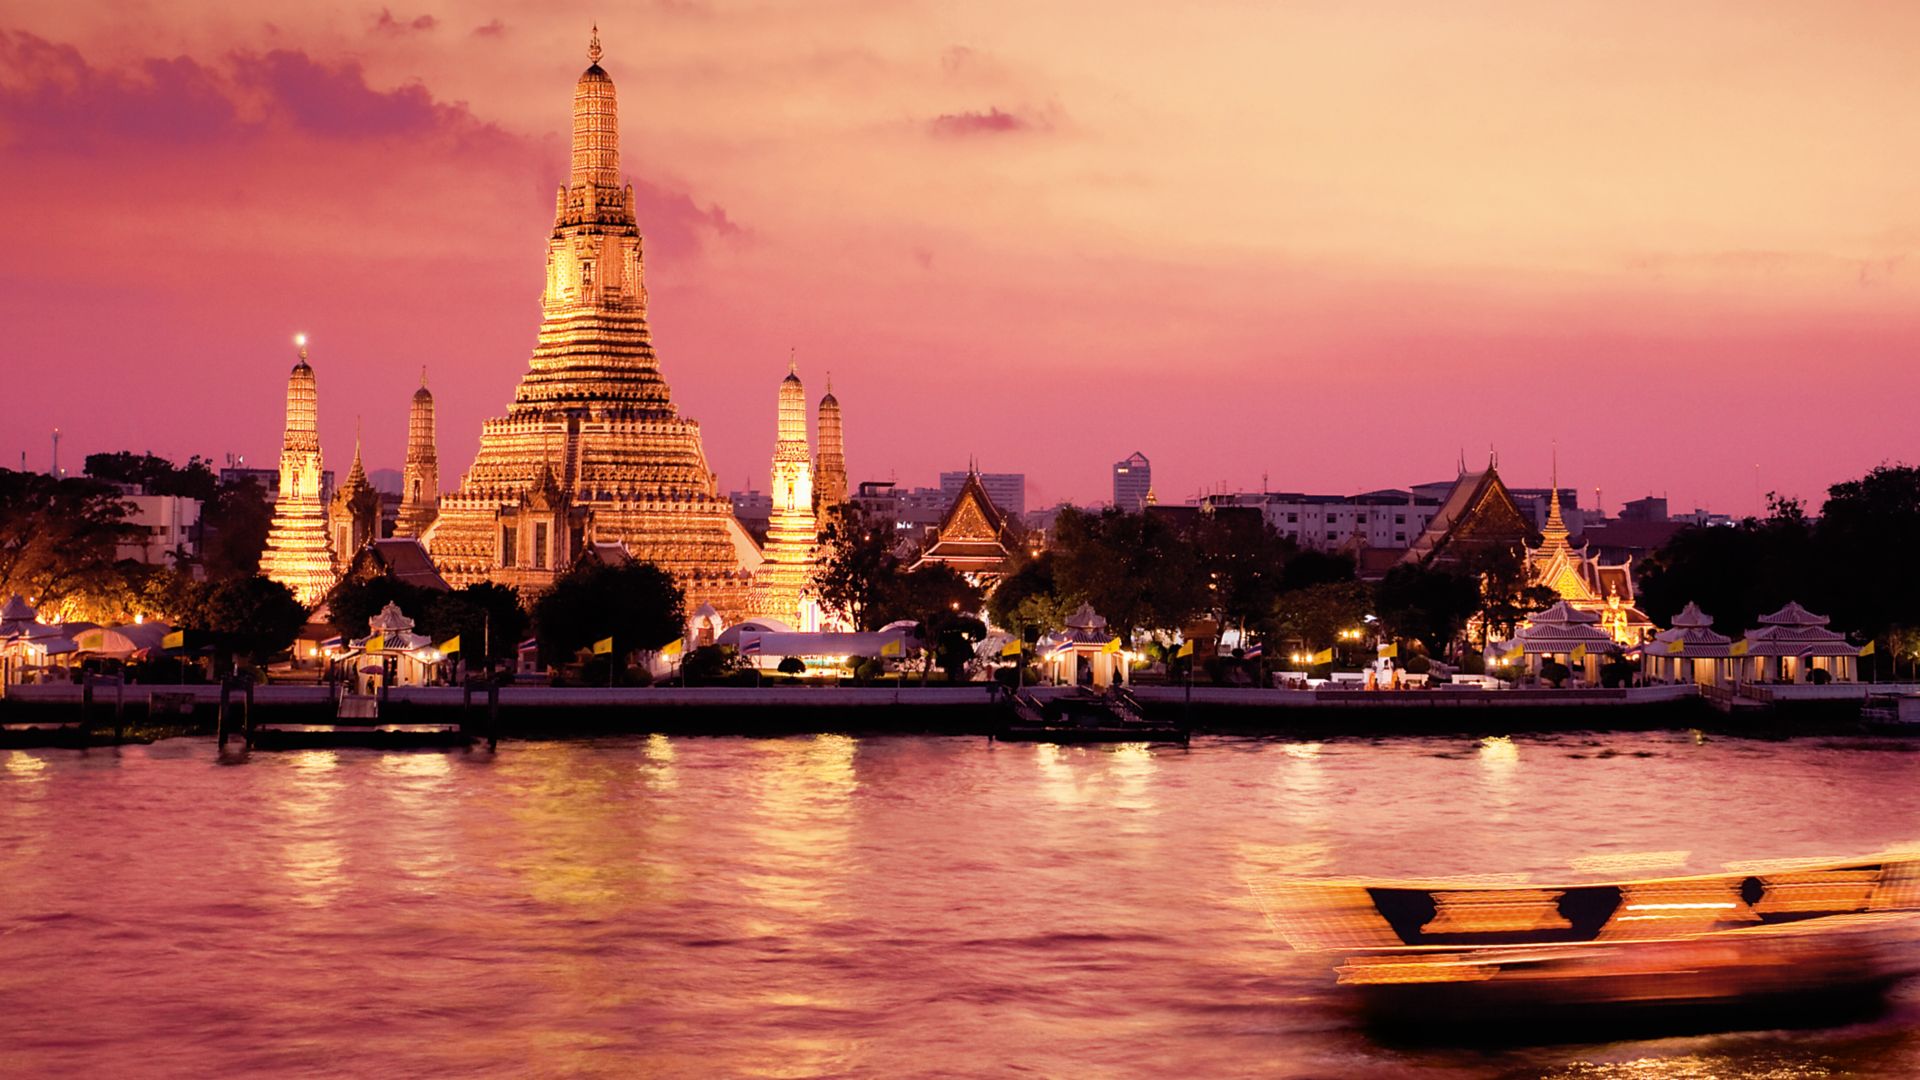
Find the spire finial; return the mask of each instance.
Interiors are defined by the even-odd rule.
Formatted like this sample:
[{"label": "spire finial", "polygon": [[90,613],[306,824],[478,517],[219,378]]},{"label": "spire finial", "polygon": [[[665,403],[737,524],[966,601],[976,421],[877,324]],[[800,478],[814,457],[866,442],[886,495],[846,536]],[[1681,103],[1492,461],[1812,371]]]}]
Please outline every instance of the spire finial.
[{"label": "spire finial", "polygon": [[829,369],[825,374],[826,392],[828,395],[832,395],[832,374]]},{"label": "spire finial", "polygon": [[591,64],[597,65],[601,59],[603,54],[598,35],[596,22],[592,27],[588,56]]},{"label": "spire finial", "polygon": [[298,349],[298,357],[303,363],[308,359],[307,342],[307,335],[304,333],[297,333],[294,338],[295,343]]},{"label": "spire finial", "polygon": [[421,386],[423,389],[428,387],[427,370],[427,366],[423,364],[421,371]]},{"label": "spire finial", "polygon": [[790,345],[789,372],[790,375],[797,375],[797,348]]}]

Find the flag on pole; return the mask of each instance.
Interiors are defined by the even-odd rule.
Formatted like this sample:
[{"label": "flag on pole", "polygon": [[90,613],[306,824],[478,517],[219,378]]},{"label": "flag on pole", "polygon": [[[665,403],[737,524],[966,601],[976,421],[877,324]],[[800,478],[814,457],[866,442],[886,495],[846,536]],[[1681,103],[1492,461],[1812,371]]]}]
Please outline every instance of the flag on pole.
[{"label": "flag on pole", "polygon": [[176,649],[184,647],[185,637],[183,630],[176,630],[164,636],[162,640],[162,647],[166,649]]},{"label": "flag on pole", "polygon": [[1023,654],[1022,642],[1016,638],[1008,641],[1000,651],[1000,656],[1004,658],[1018,658]]},{"label": "flag on pole", "polygon": [[1255,643],[1243,649],[1243,659],[1257,659],[1262,657],[1264,652],[1263,643]]},{"label": "flag on pole", "polygon": [[1176,659],[1190,657],[1194,654],[1194,643],[1190,640],[1181,643],[1176,653]]},{"label": "flag on pole", "polygon": [[1750,644],[1747,639],[1743,638],[1738,641],[1732,643],[1729,649],[1729,657],[1743,657],[1749,654]]},{"label": "flag on pole", "polygon": [[370,653],[375,652],[384,651],[385,647],[384,634],[376,634],[368,638],[362,646],[363,652]]},{"label": "flag on pole", "polygon": [[1116,636],[1102,646],[1101,652],[1107,654],[1112,654],[1120,652],[1122,648],[1122,641],[1120,637]]},{"label": "flag on pole", "polygon": [[1332,664],[1334,660],[1334,650],[1330,647],[1313,654],[1313,664]]},{"label": "flag on pole", "polygon": [[1685,643],[1683,639],[1676,639],[1668,644],[1667,653],[1671,655],[1680,655],[1684,653]]},{"label": "flag on pole", "polygon": [[1572,663],[1579,664],[1584,663],[1587,655],[1586,645],[1582,644],[1577,644],[1571,652],[1570,657]]},{"label": "flag on pole", "polygon": [[1398,654],[1397,643],[1386,643],[1379,646],[1378,655],[1381,658],[1397,658]]},{"label": "flag on pole", "polygon": [[1859,651],[1858,656],[1863,658],[1874,655],[1876,650],[1876,645],[1875,641],[1869,641]]},{"label": "flag on pole", "polygon": [[614,644],[614,640],[611,636],[592,643],[592,653],[595,655],[607,655],[613,652]]},{"label": "flag on pole", "polygon": [[1524,643],[1515,642],[1500,656],[1503,662],[1516,662],[1524,658],[1525,652]]},{"label": "flag on pole", "polygon": [[883,643],[879,651],[881,657],[897,657],[903,655],[903,639],[896,637]]},{"label": "flag on pole", "polygon": [[676,638],[658,650],[660,656],[667,658],[678,657],[683,651],[684,644],[682,639]]},{"label": "flag on pole", "polygon": [[436,648],[439,652],[450,655],[461,651],[460,635],[456,635],[438,644]]},{"label": "flag on pole", "polygon": [[761,638],[757,635],[749,639],[743,639],[738,651],[743,655],[750,656],[759,656],[762,646]]}]

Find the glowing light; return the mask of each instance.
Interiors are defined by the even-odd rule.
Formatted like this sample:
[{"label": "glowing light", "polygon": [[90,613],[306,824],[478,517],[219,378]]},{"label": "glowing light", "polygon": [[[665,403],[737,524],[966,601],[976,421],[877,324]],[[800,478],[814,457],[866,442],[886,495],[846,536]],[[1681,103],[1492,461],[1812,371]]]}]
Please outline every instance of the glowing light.
[{"label": "glowing light", "polygon": [[307,335],[304,333],[297,333],[294,337],[294,342],[297,346],[304,347],[307,343]]}]

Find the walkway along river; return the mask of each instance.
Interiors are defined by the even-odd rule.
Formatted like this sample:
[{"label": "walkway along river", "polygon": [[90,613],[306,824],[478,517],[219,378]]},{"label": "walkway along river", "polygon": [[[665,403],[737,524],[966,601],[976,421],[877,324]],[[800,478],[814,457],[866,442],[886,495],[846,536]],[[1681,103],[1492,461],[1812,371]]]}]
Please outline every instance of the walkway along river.
[{"label": "walkway along river", "polygon": [[1203,738],[1190,749],[1065,748],[934,737],[629,738],[503,745],[499,755],[322,751],[219,757],[209,739],[179,739],[106,751],[0,750],[0,1073],[19,1076],[366,1075],[777,1076],[1780,1077],[1920,1075],[1920,988],[1902,987],[1887,1013],[1836,1028],[1500,1050],[1386,1045],[1354,1024],[1321,965],[1286,950],[1266,925],[1247,883],[1277,873],[1388,875],[1526,874],[1563,879],[1575,858],[1664,851],[1675,869],[1711,870],[1727,861],[1861,853],[1916,839],[1920,826],[1920,757],[1909,743],[1811,739],[1773,742],[1662,733],[1323,741]]}]

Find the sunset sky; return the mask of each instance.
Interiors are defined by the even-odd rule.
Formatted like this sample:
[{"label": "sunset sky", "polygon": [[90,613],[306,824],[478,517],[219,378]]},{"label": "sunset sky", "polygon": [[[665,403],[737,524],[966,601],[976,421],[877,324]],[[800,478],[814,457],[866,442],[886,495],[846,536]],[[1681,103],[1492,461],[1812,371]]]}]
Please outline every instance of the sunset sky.
[{"label": "sunset sky", "polygon": [[370,469],[400,466],[408,398],[425,364],[438,400],[442,480],[451,488],[477,448],[480,420],[503,412],[533,346],[554,189],[564,181],[571,91],[595,20],[619,91],[623,168],[640,191],[655,344],[682,412],[699,420],[723,491],[767,483],[776,394],[791,346],[815,398],[829,369],[845,413],[851,476],[925,483],[976,456],[984,469],[1028,472],[1030,505],[1107,497],[1109,464],[1137,448],[1151,457],[1163,502],[1215,487],[1346,492],[1438,479],[1496,446],[1510,483],[1545,484],[1555,439],[1563,481],[1617,503],[1649,492],[1738,514],[1753,511],[1755,486],[1809,496],[1883,461],[1914,460],[1920,383],[1920,215],[1920,4],[1450,2],[1445,4],[808,1],[804,3],[247,3],[0,3],[0,465],[46,468],[50,428],[63,428],[62,463],[112,448],[276,462],[292,334],[310,333],[327,462],[344,472],[359,415]]}]

